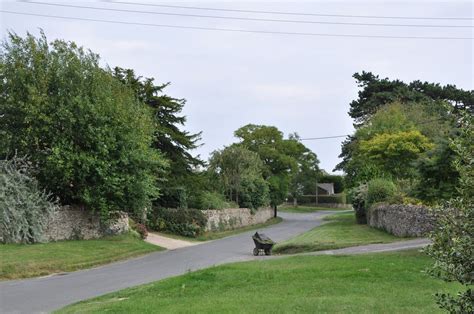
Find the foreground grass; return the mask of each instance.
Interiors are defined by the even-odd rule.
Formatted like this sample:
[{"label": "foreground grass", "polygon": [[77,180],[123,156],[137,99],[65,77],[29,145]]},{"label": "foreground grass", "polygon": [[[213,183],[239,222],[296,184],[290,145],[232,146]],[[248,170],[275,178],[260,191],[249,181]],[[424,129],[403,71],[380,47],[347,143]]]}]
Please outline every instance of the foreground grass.
[{"label": "foreground grass", "polygon": [[387,233],[364,225],[357,224],[355,220],[354,212],[348,213],[340,213],[324,218],[329,222],[281,243],[277,244],[274,249],[275,253],[287,254],[341,248],[360,245],[378,243],[386,243],[403,240]]},{"label": "foreground grass", "polygon": [[339,210],[348,210],[348,208],[329,208],[325,207],[305,206],[296,206],[286,205],[278,208],[278,210],[285,212],[298,213],[309,213],[318,211]]},{"label": "foreground grass", "polygon": [[349,256],[304,256],[231,264],[207,269],[106,295],[69,306],[59,311],[61,313],[150,313],[158,311],[164,313],[283,313],[296,312],[319,313],[439,313],[432,294],[439,291],[456,291],[457,285],[445,283],[430,277],[422,271],[431,263],[428,258],[415,251],[404,252]]},{"label": "foreground grass", "polygon": [[0,280],[23,278],[46,275],[54,273],[74,271],[133,257],[155,251],[162,250],[162,248],[145,242],[132,236],[127,234],[108,238],[93,240],[64,241],[39,244],[26,245],[18,244],[6,244],[0,245]]},{"label": "foreground grass", "polygon": [[195,242],[200,241],[198,242],[205,241],[214,240],[241,233],[266,227],[282,222],[283,218],[277,217],[276,218],[272,218],[265,223],[252,225],[246,227],[235,229],[217,232],[207,232],[202,235],[195,238],[187,237],[168,233],[158,232],[154,232],[154,233],[167,237],[180,240]]}]

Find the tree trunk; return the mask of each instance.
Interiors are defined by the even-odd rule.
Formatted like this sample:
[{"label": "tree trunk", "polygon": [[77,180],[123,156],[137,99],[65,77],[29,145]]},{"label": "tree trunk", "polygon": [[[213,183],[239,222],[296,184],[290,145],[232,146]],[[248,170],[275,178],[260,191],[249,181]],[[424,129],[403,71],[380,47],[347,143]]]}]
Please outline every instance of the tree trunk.
[{"label": "tree trunk", "polygon": [[297,198],[295,197],[293,197],[293,206],[296,207],[297,207]]}]

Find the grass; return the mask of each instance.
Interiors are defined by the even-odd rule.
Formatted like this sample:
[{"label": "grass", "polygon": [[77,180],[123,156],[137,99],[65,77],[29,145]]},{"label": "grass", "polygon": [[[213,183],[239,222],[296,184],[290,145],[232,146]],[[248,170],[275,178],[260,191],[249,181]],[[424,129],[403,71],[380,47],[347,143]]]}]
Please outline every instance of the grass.
[{"label": "grass", "polygon": [[440,291],[455,292],[459,285],[446,283],[428,276],[423,270],[431,263],[429,258],[416,251],[397,252],[349,256],[303,256],[230,264],[207,269],[124,290],[81,302],[62,309],[58,313],[150,313],[158,311],[164,313],[295,313],[442,313],[434,302],[433,293]]},{"label": "grass", "polygon": [[25,278],[30,277],[41,276],[55,273],[68,272],[92,267],[145,254],[163,249],[159,247],[145,242],[128,234],[117,236],[94,240],[64,241],[26,245],[20,244],[4,244],[0,245],[0,280]]},{"label": "grass", "polygon": [[388,243],[403,240],[383,231],[372,228],[366,225],[357,224],[353,212],[349,213],[340,213],[326,217],[327,223],[286,241],[277,244],[274,249],[274,253],[287,254],[314,251],[329,249],[335,249],[360,245],[378,243]]},{"label": "grass", "polygon": [[285,212],[298,213],[309,213],[318,211],[339,210],[348,210],[348,208],[329,208],[325,207],[305,206],[298,206],[286,205],[278,208],[278,210]]},{"label": "grass", "polygon": [[159,232],[152,232],[157,234],[175,239],[194,242],[199,241],[205,241],[214,240],[241,233],[252,230],[258,229],[279,223],[283,220],[281,217],[271,218],[271,219],[264,223],[252,225],[241,228],[223,231],[213,232],[207,232],[202,235],[195,238],[187,237],[174,234]]}]

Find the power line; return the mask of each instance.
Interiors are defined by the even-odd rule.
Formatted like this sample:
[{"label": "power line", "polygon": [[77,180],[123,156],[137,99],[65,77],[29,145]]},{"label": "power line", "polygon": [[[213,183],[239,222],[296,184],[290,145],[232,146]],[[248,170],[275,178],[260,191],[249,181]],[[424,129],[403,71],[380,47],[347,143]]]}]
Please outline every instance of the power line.
[{"label": "power line", "polygon": [[131,25],[153,27],[184,29],[196,30],[217,31],[223,32],[246,33],[268,34],[281,35],[294,35],[299,36],[322,37],[358,38],[398,39],[409,39],[432,40],[473,40],[474,38],[470,37],[438,37],[416,36],[400,36],[378,35],[345,34],[321,33],[289,32],[255,30],[251,30],[227,28],[213,28],[209,27],[187,26],[179,25],[159,24],[110,20],[77,17],[53,15],[34,13],[30,13],[4,10],[0,10],[0,12],[8,14],[31,16],[43,17],[70,20],[74,20],[94,22],[116,24]]},{"label": "power line", "polygon": [[338,135],[332,136],[320,137],[304,138],[299,139],[303,141],[308,140],[318,140],[329,139],[340,138],[349,136],[351,136],[347,134],[345,135]]},{"label": "power line", "polygon": [[305,13],[299,12],[276,11],[254,10],[233,9],[215,8],[207,7],[187,6],[175,5],[155,4],[139,3],[123,1],[106,0],[102,0],[102,2],[114,3],[121,4],[142,6],[159,7],[183,9],[215,11],[235,12],[244,13],[268,14],[283,15],[306,16],[328,17],[347,18],[356,18],[379,19],[397,19],[420,20],[474,20],[474,17],[421,17],[399,16],[391,16],[369,15],[360,15],[338,14]]},{"label": "power line", "polygon": [[185,17],[204,18],[227,20],[254,21],[263,22],[274,22],[289,23],[331,25],[340,25],[363,26],[388,27],[435,28],[473,28],[473,25],[441,25],[419,24],[401,24],[379,23],[368,23],[346,22],[311,21],[303,20],[272,19],[264,18],[235,17],[231,16],[202,15],[198,14],[175,13],[150,11],[136,10],[109,8],[69,4],[49,3],[24,0],[23,3],[49,6],[73,8],[115,12],[133,13],[154,15],[175,16]]},{"label": "power line", "polygon": [[[348,134],[344,135],[340,135],[330,136],[320,137],[302,138],[298,139],[303,141],[306,140],[320,140],[329,139],[340,138],[349,136],[353,136],[351,134]],[[441,117],[440,118],[436,118],[424,121],[417,123],[414,124],[416,125],[421,125],[426,124],[437,121],[445,120],[445,118]]]}]

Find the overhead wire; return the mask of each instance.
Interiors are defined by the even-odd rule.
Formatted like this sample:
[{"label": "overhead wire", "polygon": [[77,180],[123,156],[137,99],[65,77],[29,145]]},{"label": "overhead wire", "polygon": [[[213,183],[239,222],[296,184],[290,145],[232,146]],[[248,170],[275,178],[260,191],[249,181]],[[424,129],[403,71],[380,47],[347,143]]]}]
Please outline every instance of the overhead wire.
[{"label": "overhead wire", "polygon": [[336,17],[339,18],[354,18],[377,19],[394,19],[417,20],[474,20],[474,17],[438,17],[416,16],[397,16],[375,15],[365,15],[343,14],[334,14],[312,13],[295,12],[283,11],[261,10],[235,9],[207,7],[195,6],[173,5],[164,4],[146,3],[124,1],[106,0],[102,0],[101,2],[111,3],[140,6],[157,7],[181,9],[194,10],[216,11],[245,13],[262,14],[287,15],[300,16]]},{"label": "overhead wire", "polygon": [[304,24],[335,25],[367,26],[380,27],[398,27],[421,28],[474,28],[474,25],[455,25],[411,24],[376,23],[343,22],[323,21],[294,20],[282,19],[255,18],[247,17],[222,16],[212,15],[189,14],[185,13],[163,12],[136,10],[113,8],[108,8],[92,6],[68,4],[56,3],[48,3],[46,2],[25,0],[21,3],[47,6],[71,8],[95,10],[100,11],[131,13],[146,14],[150,15],[173,16],[214,19],[227,20],[252,21],[263,22],[291,23]]},{"label": "overhead wire", "polygon": [[372,38],[395,39],[410,39],[433,40],[473,40],[473,37],[456,37],[434,36],[433,37],[427,36],[402,36],[380,35],[347,34],[327,33],[298,32],[280,31],[253,30],[229,28],[220,28],[178,25],[146,23],[140,22],[132,22],[124,21],[89,18],[45,14],[24,12],[5,10],[0,10],[3,13],[16,15],[33,16],[60,19],[86,21],[104,23],[141,26],[154,27],[197,30],[216,31],[223,32],[246,33],[272,34],[277,35],[291,35],[317,37],[336,37],[359,38]]}]

